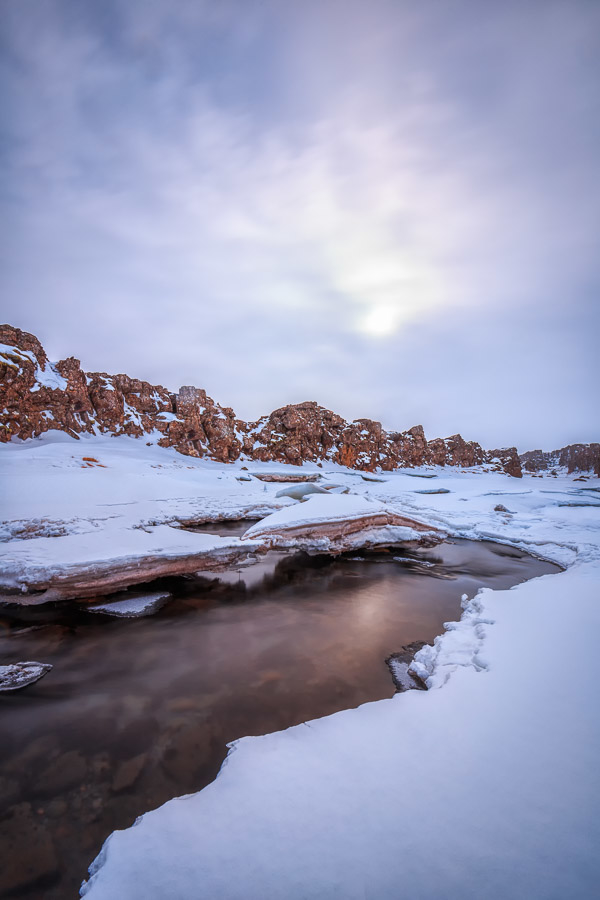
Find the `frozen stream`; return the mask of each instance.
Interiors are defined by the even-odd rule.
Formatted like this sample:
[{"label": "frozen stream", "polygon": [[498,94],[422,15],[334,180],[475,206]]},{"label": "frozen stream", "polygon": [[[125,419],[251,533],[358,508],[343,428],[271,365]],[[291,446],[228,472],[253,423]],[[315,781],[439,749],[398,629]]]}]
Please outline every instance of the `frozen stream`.
[{"label": "frozen stream", "polygon": [[[54,669],[39,683],[0,698],[0,809],[3,853],[0,862],[0,895],[53,900],[75,897],[88,866],[111,831],[130,826],[137,816],[175,796],[199,790],[217,776],[228,742],[245,735],[267,733],[369,701],[392,696],[395,688],[384,659],[413,641],[431,642],[447,621],[460,618],[460,595],[473,595],[480,586],[504,588],[558,569],[516,550],[489,543],[456,540],[416,554],[406,550],[336,559],[270,553],[260,564],[213,579],[182,579],[159,583],[173,591],[173,599],[154,616],[138,619],[117,619],[87,612],[73,604],[25,609],[7,606],[0,611],[0,661],[35,660],[52,663]],[[244,532],[248,523],[198,528],[224,534]],[[393,556],[413,558],[413,562],[394,561]]]}]

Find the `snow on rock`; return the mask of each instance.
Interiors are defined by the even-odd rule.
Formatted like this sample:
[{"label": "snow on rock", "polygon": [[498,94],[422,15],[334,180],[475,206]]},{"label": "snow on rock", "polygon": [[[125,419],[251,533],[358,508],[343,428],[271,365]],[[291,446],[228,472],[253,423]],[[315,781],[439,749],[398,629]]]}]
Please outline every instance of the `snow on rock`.
[{"label": "snow on rock", "polygon": [[29,391],[34,392],[38,392],[42,386],[54,390],[64,391],[67,387],[67,381],[56,369],[52,363],[47,362],[44,368],[38,364],[35,372],[36,384]]},{"label": "snow on rock", "polygon": [[[94,597],[99,594],[111,594],[132,584],[138,584],[169,575],[187,574],[206,569],[214,570],[247,557],[248,551],[259,547],[256,542],[244,545],[238,538],[226,538],[213,535],[189,532],[163,525],[141,529],[106,529],[84,534],[71,534],[54,538],[36,538],[26,541],[12,540],[0,545],[0,590],[22,592],[3,598],[22,603],[40,603],[55,599]],[[38,592],[29,599],[27,592]]]},{"label": "snow on rock", "polygon": [[122,593],[101,603],[90,604],[85,608],[91,612],[95,612],[118,617],[135,618],[150,615],[162,607],[171,596],[170,592],[163,591],[143,594],[131,593]]},{"label": "snow on rock", "polygon": [[0,666],[0,691],[10,691],[22,688],[37,681],[52,669],[52,665],[33,661],[26,661],[13,664]]},{"label": "snow on rock", "polygon": [[318,493],[327,493],[326,487],[311,483],[300,483],[283,489],[282,489],[276,493],[276,498],[285,497],[289,497],[298,500],[302,500],[311,494]]}]

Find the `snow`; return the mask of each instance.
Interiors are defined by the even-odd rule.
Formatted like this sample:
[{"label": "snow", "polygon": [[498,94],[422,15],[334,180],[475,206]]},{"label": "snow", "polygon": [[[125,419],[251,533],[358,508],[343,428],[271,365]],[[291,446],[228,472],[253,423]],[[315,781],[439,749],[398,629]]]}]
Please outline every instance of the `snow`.
[{"label": "snow", "polygon": [[256,523],[245,532],[243,539],[255,537],[269,533],[283,531],[287,529],[331,522],[344,522],[376,515],[386,511],[385,505],[361,496],[325,493],[310,496],[302,503],[287,507],[276,512]]},{"label": "snow", "polygon": [[37,384],[30,389],[31,392],[36,392],[43,386],[51,389],[64,391],[67,387],[67,380],[59,374],[52,363],[48,362],[47,366],[43,368],[37,365],[35,375]]},{"label": "snow", "polygon": [[[400,511],[393,509],[391,505],[372,500],[365,496],[338,493],[327,491],[322,494],[307,496],[303,502],[278,511],[264,518],[249,528],[242,537],[242,541],[249,539],[266,540],[271,547],[303,550],[310,553],[336,553],[409,541],[417,541],[423,539],[423,532],[413,528],[411,520],[395,519]],[[349,528],[345,526],[354,522],[357,527]],[[426,529],[428,538],[434,534]]]},{"label": "snow", "polygon": [[[0,490],[2,498],[0,541],[15,537],[33,537],[63,533],[97,533],[172,523],[211,521],[222,518],[256,518],[293,501],[274,497],[280,485],[264,485],[258,481],[238,482],[235,476],[242,474],[238,466],[223,466],[211,461],[186,457],[170,449],[147,445],[148,434],[141,438],[81,435],[77,441],[60,431],[52,431],[37,439],[0,445]],[[87,466],[82,457],[95,458],[100,465]]]},{"label": "snow", "polygon": [[[0,588],[8,592],[33,593],[32,598],[6,593],[3,599],[8,602],[41,603],[65,597],[83,597],[99,594],[110,594],[131,584],[147,582],[164,575],[189,573],[235,559],[245,559],[248,551],[258,547],[257,542],[242,545],[238,537],[221,537],[211,534],[195,533],[161,524],[143,529],[119,528],[99,529],[91,533],[67,534],[51,538],[38,537],[27,540],[11,539],[0,546]],[[229,554],[230,548],[239,553]]]},{"label": "snow", "polygon": [[327,493],[326,487],[311,483],[300,483],[291,485],[280,490],[276,494],[276,498],[287,497],[300,501],[305,499],[308,495],[316,493]]},{"label": "snow", "polygon": [[[483,602],[494,625],[485,626],[486,668],[459,665],[440,690],[412,691],[269,736],[246,738],[236,742],[217,780],[202,792],[170,802],[140,819],[134,828],[111,835],[93,869],[95,874],[84,894],[92,900],[122,896],[132,900],[207,898],[355,898],[414,897],[438,900],[589,898],[595,896],[600,864],[598,858],[598,712],[596,700],[598,665],[595,636],[600,624],[597,578],[576,569],[537,579],[509,591],[487,593]],[[577,672],[566,678],[557,658],[557,648],[577,648]],[[565,599],[570,598],[570,615],[560,615]],[[585,641],[584,622],[595,633]]]},{"label": "snow", "polygon": [[114,565],[135,560],[150,555],[165,558],[205,553],[218,549],[238,545],[239,539],[186,531],[166,525],[161,525],[142,529],[99,529],[91,533],[69,534],[51,539],[40,537],[27,540],[10,540],[1,545],[0,566],[0,584],[13,586],[41,580],[47,573],[67,572],[69,568],[95,564]]},{"label": "snow", "polygon": [[[587,900],[596,894],[600,871],[600,778],[597,761],[600,748],[600,715],[596,692],[600,677],[600,512],[593,506],[564,506],[576,488],[573,477],[512,479],[500,473],[453,469],[386,473],[386,482],[371,483],[332,463],[317,470],[354,492],[346,495],[313,495],[303,504],[276,495],[282,484],[238,481],[242,466],[190,459],[131,438],[90,438],[79,442],[58,438],[0,446],[5,545],[14,560],[20,543],[22,559],[50,564],[71,535],[86,539],[90,554],[121,552],[121,538],[166,544],[165,531],[182,538],[168,523],[250,515],[269,516],[246,533],[343,520],[387,509],[444,530],[451,536],[498,541],[556,561],[566,569],[503,591],[481,590],[464,608],[462,618],[416,655],[413,667],[427,682],[429,691],[411,691],[266,736],[244,738],[234,743],[217,779],[203,791],[171,801],[108,838],[81,892],[91,900],[141,900],[209,898],[253,900],[412,897],[422,900]],[[433,475],[448,494],[415,494],[413,475]],[[268,471],[315,472],[314,466],[288,467],[268,463]],[[95,456],[105,467],[81,468],[81,456]],[[510,506],[511,514],[494,511],[498,502]]]},{"label": "snow", "polygon": [[35,377],[37,382],[30,390],[30,392],[38,392],[42,386],[56,390],[65,390],[67,386],[67,380],[59,374],[55,367],[52,363],[48,362],[46,366],[41,367],[35,355],[32,351],[27,351],[15,346],[0,343],[0,357],[5,364],[22,370],[24,362],[29,362],[34,364],[36,368]]},{"label": "snow", "polygon": [[0,357],[5,364],[13,368],[18,368],[22,371],[22,363],[30,362],[37,366],[37,360],[33,352],[24,350],[15,346],[0,343]]}]

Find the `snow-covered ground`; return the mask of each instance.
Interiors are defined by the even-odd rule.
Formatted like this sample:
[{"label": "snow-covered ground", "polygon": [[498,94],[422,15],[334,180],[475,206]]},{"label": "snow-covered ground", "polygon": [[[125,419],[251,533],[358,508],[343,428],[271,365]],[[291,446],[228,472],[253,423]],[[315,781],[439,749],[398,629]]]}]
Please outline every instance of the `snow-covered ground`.
[{"label": "snow-covered ground", "polygon": [[[307,495],[300,504],[276,483],[259,481],[252,473],[262,474],[260,464],[250,470],[189,458],[133,438],[91,437],[77,441],[53,431],[43,438],[2,448],[0,474],[6,483],[4,517],[0,525],[0,589],[21,603],[40,603],[63,598],[85,598],[110,593],[166,575],[182,574],[245,562],[249,553],[272,546],[290,546],[317,551],[341,550],[393,541],[420,539],[422,535],[412,528],[413,523],[372,497],[325,491]],[[242,539],[184,531],[180,524],[224,518],[262,518]],[[320,470],[314,466],[306,474],[322,478]]]},{"label": "snow-covered ground", "polygon": [[[416,667],[431,689],[404,693],[275,734],[235,742],[217,780],[199,793],[172,801],[141,818],[134,827],[109,837],[82,892],[92,900],[272,898],[474,898],[592,898],[600,881],[600,779],[597,762],[600,745],[600,710],[596,694],[600,676],[600,499],[598,478],[575,482],[573,476],[515,479],[487,471],[427,470],[437,479],[424,482],[403,472],[381,474],[382,482],[364,481],[354,473],[328,465],[304,467],[351,488],[351,504],[374,501],[391,511],[461,537],[492,539],[517,546],[562,564],[566,571],[533,580],[507,591],[483,591],[467,605],[462,620],[417,655]],[[60,545],[59,535],[130,531],[222,516],[259,518],[296,501],[275,495],[282,485],[239,480],[241,463],[229,466],[183,457],[129,438],[76,440],[59,437],[0,447],[4,537]],[[347,495],[317,496],[305,504],[337,502]],[[450,493],[419,494],[434,486]]]}]

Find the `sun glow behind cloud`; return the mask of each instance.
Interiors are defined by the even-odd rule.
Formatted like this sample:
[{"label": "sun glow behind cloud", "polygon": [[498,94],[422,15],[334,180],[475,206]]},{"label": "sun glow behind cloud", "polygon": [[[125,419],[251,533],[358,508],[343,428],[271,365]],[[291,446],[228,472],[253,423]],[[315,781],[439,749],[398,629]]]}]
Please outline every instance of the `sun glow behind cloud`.
[{"label": "sun glow behind cloud", "polygon": [[[595,15],[580,4],[552,4],[542,29],[532,5],[508,2],[486,12],[475,2],[452,0],[423,10],[398,2],[242,3],[99,3],[56,0],[38,6],[36,22],[11,0],[3,8],[9,48],[1,63],[10,95],[4,189],[6,318],[40,335],[54,355],[80,354],[86,367],[126,371],[176,388],[182,382],[202,384],[246,418],[284,403],[313,397],[351,417],[370,414],[397,428],[422,420],[430,432],[464,430],[489,443],[516,440],[511,426],[537,436],[563,390],[562,406],[575,416],[578,406],[563,399],[579,390],[581,423],[593,404],[586,368],[593,357],[594,286],[599,278],[593,238],[598,226],[597,158],[592,149],[595,95],[590,91]],[[553,387],[534,421],[525,406],[516,414],[522,385],[533,378]],[[507,372],[507,361],[521,345],[525,329],[536,337]],[[478,388],[471,373],[478,361],[486,380]]]}]

